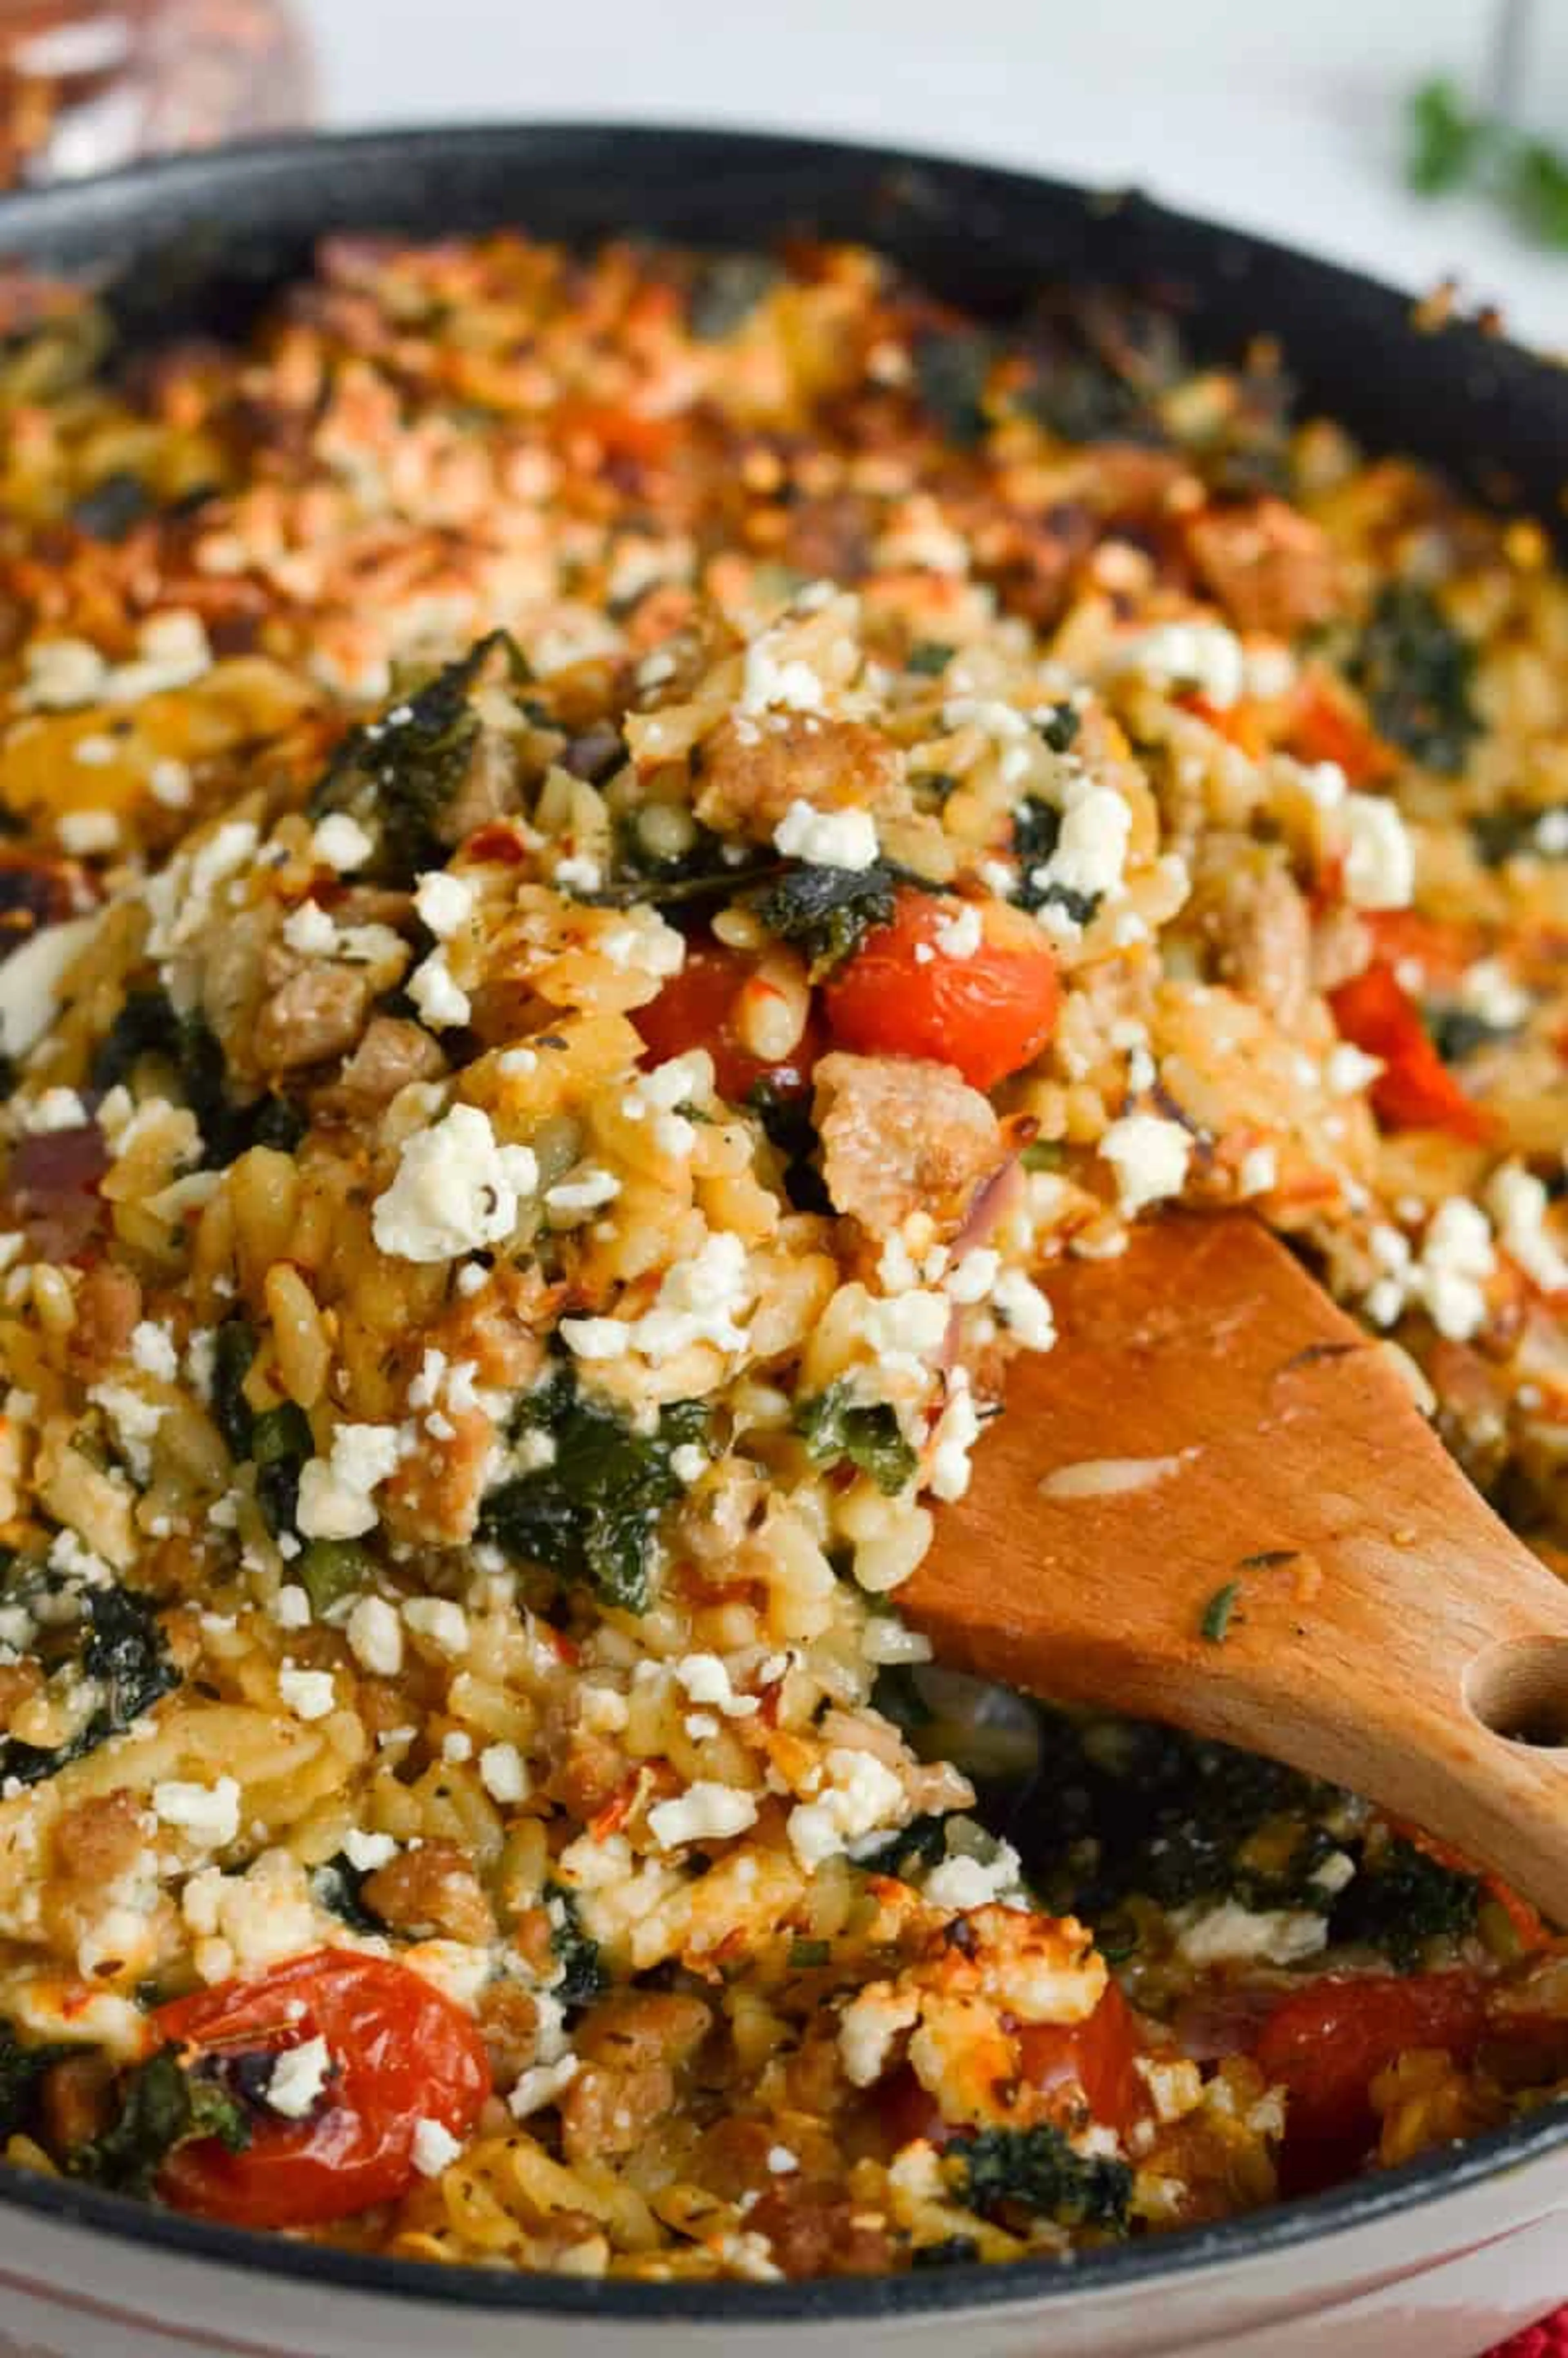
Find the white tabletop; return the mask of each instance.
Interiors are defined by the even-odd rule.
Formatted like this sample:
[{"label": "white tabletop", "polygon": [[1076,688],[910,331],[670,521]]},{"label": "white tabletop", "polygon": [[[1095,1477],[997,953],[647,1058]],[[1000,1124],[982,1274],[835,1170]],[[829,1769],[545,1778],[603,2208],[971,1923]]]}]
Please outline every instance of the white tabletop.
[{"label": "white tabletop", "polygon": [[[1479,77],[1493,0],[302,0],[320,45],[328,119],[341,124],[506,117],[597,118],[725,123],[855,135],[1014,163],[1098,183],[1140,186],[1177,204],[1283,237],[1418,289],[1456,272],[1470,297],[1500,301],[1516,334],[1568,351],[1568,255],[1533,248],[1481,200],[1422,201],[1402,186],[1399,150],[1404,97],[1433,70]],[[1538,106],[1568,143],[1568,0],[1541,0],[1560,64],[1536,79]]]}]

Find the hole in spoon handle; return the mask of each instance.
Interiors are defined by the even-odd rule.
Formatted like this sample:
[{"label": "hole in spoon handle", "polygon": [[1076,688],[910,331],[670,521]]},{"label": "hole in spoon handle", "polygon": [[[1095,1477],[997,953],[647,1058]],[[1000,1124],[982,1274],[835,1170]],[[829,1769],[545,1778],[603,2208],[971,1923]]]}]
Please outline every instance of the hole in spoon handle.
[{"label": "hole in spoon handle", "polygon": [[1539,1751],[1568,1749],[1568,1637],[1519,1637],[1498,1641],[1473,1660],[1464,1674],[1463,1693],[1466,1707],[1482,1726],[1513,1745]]}]

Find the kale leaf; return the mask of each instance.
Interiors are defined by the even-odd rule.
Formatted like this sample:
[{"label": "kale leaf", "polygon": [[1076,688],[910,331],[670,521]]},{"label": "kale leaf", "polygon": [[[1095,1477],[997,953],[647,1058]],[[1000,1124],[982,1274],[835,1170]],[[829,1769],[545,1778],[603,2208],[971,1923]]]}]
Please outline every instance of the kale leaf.
[{"label": "kale leaf", "polygon": [[312,1898],[351,1929],[363,1935],[384,1935],[388,1928],[362,1899],[362,1889],[373,1869],[356,1867],[344,1852],[339,1852],[316,1868],[309,1878]]},{"label": "kale leaf", "polygon": [[1488,135],[1485,120],[1468,111],[1452,81],[1440,77],[1422,85],[1411,99],[1407,176],[1411,187],[1421,194],[1440,195],[1460,187],[1469,178],[1485,151]]},{"label": "kale leaf", "polygon": [[1568,849],[1568,805],[1559,805],[1548,809],[1508,806],[1472,816],[1467,822],[1477,856],[1486,866],[1494,868],[1520,854],[1548,859],[1562,857]]},{"label": "kale leaf", "polygon": [[944,2174],[960,2201],[987,2217],[1004,2217],[1011,2211],[1045,2218],[1065,2226],[1097,2226],[1122,2234],[1126,2227],[1134,2171],[1125,2162],[1099,2156],[1083,2158],[1075,2152],[1061,2131],[1047,2124],[1022,2130],[989,2129],[948,2146],[943,2160]]},{"label": "kale leaf", "polygon": [[55,2063],[82,2050],[69,2044],[47,2044],[28,2048],[21,2046],[9,2024],[0,2018],[0,2144],[25,2125],[40,2078]]},{"label": "kale leaf", "polygon": [[551,1924],[550,1942],[552,1952],[562,1968],[561,1977],[549,1993],[564,2008],[588,2005],[606,1989],[609,1978],[601,1963],[599,1944],[582,1929],[573,1892],[552,1882],[545,1886],[545,1899]]},{"label": "kale leaf", "polygon": [[308,1420],[296,1403],[287,1401],[258,1416],[253,1424],[250,1454],[257,1468],[255,1488],[257,1502],[269,1531],[276,1536],[294,1531],[301,1472],[315,1449]]},{"label": "kale leaf", "polygon": [[[1104,897],[1098,893],[1084,893],[1056,882],[1039,883],[1036,873],[1047,864],[1059,845],[1063,813],[1039,796],[1026,796],[1015,806],[1012,816],[1012,851],[1020,865],[1019,880],[1010,897],[1015,904],[1032,914],[1045,905],[1060,906],[1074,922],[1081,925],[1091,922]],[[1075,723],[1078,718],[1069,706],[1058,708],[1072,713]]]},{"label": "kale leaf", "polygon": [[871,1851],[859,1851],[855,1863],[867,1873],[892,1877],[907,1882],[941,1862],[947,1856],[947,1822],[944,1815],[923,1812]]},{"label": "kale leaf", "polygon": [[713,254],[700,261],[690,291],[687,317],[690,333],[700,341],[721,341],[741,329],[762,301],[781,283],[782,274],[778,263],[765,254],[738,252]]},{"label": "kale leaf", "polygon": [[857,1403],[849,1382],[840,1378],[821,1393],[797,1403],[793,1421],[794,1430],[806,1443],[807,1453],[816,1462],[831,1465],[845,1459],[871,1477],[885,1495],[897,1495],[914,1476],[917,1462],[915,1451],[901,1432],[895,1410],[889,1402]]},{"label": "kale leaf", "polygon": [[997,338],[977,327],[933,330],[916,338],[913,354],[916,385],[921,400],[948,439],[961,446],[972,446],[981,439],[987,426],[985,401],[988,381],[1000,349]]},{"label": "kale leaf", "polygon": [[100,1701],[78,1733],[58,1747],[41,1749],[14,1738],[0,1742],[0,1783],[12,1779],[24,1785],[40,1782],[124,1731],[179,1683],[179,1676],[166,1652],[153,1601],[117,1585],[86,1591],[83,1607],[84,1634],[80,1654],[80,1671],[100,1688]]},{"label": "kale leaf", "polygon": [[653,1434],[638,1435],[615,1412],[579,1390],[571,1370],[560,1366],[524,1405],[523,1424],[548,1434],[555,1445],[551,1463],[505,1481],[484,1499],[479,1534],[515,1558],[539,1563],[569,1581],[587,1581],[611,1605],[639,1613],[650,1605],[659,1516],[681,1498],[685,1487],[670,1462],[676,1448],[704,1440],[708,1412],[699,1401],[678,1401],[664,1407]]},{"label": "kale leaf", "polygon": [[243,1385],[258,1349],[257,1336],[244,1318],[235,1315],[222,1322],[216,1331],[212,1360],[211,1403],[213,1417],[232,1459],[241,1465],[250,1457],[255,1417],[244,1395]]},{"label": "kale leaf", "polygon": [[243,2152],[250,2142],[251,2129],[243,2106],[211,2077],[182,2067],[178,2046],[169,2044],[135,2069],[125,2082],[119,2117],[106,2134],[80,2147],[68,2159],[69,2173],[111,2189],[146,2198],[153,2192],[156,2178],[172,2153],[187,2143],[216,2137],[229,2152]]},{"label": "kale leaf", "polygon": [[1380,1950],[1400,1972],[1412,1972],[1422,1965],[1428,1944],[1435,1939],[1460,1940],[1474,1931],[1484,1887],[1479,1878],[1444,1865],[1402,1836],[1393,1836],[1373,1861],[1366,1863],[1336,1900],[1331,1919],[1331,1937],[1336,1942],[1362,1943]]},{"label": "kale leaf", "polygon": [[812,1120],[809,1096],[783,1093],[773,1079],[764,1074],[754,1082],[746,1098],[747,1107],[757,1115],[766,1136],[784,1161],[784,1184],[791,1205],[797,1211],[829,1215],[833,1209],[816,1159],[820,1141]]},{"label": "kale leaf", "polygon": [[116,544],[122,542],[135,525],[154,512],[155,502],[149,487],[135,473],[121,468],[103,476],[72,503],[69,520],[81,532],[98,540]]},{"label": "kale leaf", "polygon": [[1455,1004],[1422,1011],[1424,1025],[1443,1062],[1450,1065],[1461,1063],[1476,1051],[1511,1036],[1519,1026],[1511,1024],[1497,1025],[1473,1011]]},{"label": "kale leaf", "polygon": [[499,630],[489,633],[411,695],[401,698],[389,715],[352,729],[339,746],[311,800],[317,817],[337,810],[352,810],[377,821],[381,850],[380,869],[388,882],[408,884],[420,870],[440,863],[444,852],[443,822],[466,780],[479,746],[481,722],[472,698],[482,679],[499,673],[519,686],[531,676],[525,660],[509,633]]},{"label": "kale leaf", "polygon": [[239,1104],[229,1098],[225,1058],[219,1040],[200,1014],[179,1014],[162,988],[145,988],[130,992],[92,1061],[92,1085],[100,1094],[129,1080],[146,1057],[171,1068],[175,1082],[200,1129],[204,1167],[223,1169],[255,1144],[290,1150],[303,1134],[304,1118],[291,1102],[270,1093]]},{"label": "kale leaf", "polygon": [[1434,771],[1455,775],[1465,769],[1472,742],[1482,728],[1470,698],[1476,657],[1474,644],[1449,622],[1431,591],[1418,585],[1395,583],[1382,590],[1346,668],[1364,696],[1380,734]]},{"label": "kale leaf", "polygon": [[929,2244],[914,2247],[910,2255],[911,2267],[919,2271],[974,2263],[979,2258],[979,2245],[974,2237],[956,2234]]},{"label": "kale leaf", "polygon": [[895,906],[895,880],[892,871],[881,861],[859,871],[802,863],[750,898],[751,912],[776,936],[797,946],[809,961],[811,980],[817,983],[857,949],[868,930],[892,923]]}]

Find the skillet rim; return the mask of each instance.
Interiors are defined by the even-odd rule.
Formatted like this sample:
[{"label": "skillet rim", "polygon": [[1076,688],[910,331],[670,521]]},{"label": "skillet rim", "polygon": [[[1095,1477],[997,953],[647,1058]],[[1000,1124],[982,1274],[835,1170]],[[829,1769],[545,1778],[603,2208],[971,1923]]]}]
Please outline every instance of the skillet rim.
[{"label": "skillet rim", "polygon": [[[711,175],[735,167],[875,175],[929,208],[935,200],[983,242],[989,216],[1054,204],[1062,214],[1117,219],[1152,244],[1163,239],[1234,296],[1250,281],[1259,294],[1280,276],[1391,334],[1403,325],[1420,353],[1471,372],[1465,397],[1508,418],[1514,402],[1539,408],[1541,433],[1561,432],[1557,483],[1568,482],[1568,370],[1459,318],[1416,343],[1410,295],[1325,258],[1123,191],[1101,189],[955,155],[741,127],[581,120],[407,126],[287,136],[138,164],[91,180],[0,195],[0,264],[31,257],[49,269],[61,243],[79,257],[63,265],[68,276],[84,270],[81,249],[123,224],[119,253],[145,265],[159,233],[216,205],[220,220],[254,221],[247,201],[326,181],[350,195],[357,168],[408,163],[427,176],[442,163],[599,163],[614,147],[618,163],[685,154]],[[1277,2258],[1303,2245],[1395,2219],[1539,2162],[1568,2145],[1568,2095],[1509,2125],[1320,2194],[1075,2258],[789,2283],[594,2281],[384,2258],[195,2220],[129,2198],[0,2166],[0,2206],[170,2254],[317,2288],[476,2313],[544,2314],[650,2326],[724,2321],[827,2326],[975,2310],[1022,2311],[1218,2272],[1236,2261]],[[1563,531],[1541,474],[1537,503],[1542,523]],[[437,191],[426,178],[415,189],[415,205],[427,214]],[[860,233],[875,244],[874,220]]]}]

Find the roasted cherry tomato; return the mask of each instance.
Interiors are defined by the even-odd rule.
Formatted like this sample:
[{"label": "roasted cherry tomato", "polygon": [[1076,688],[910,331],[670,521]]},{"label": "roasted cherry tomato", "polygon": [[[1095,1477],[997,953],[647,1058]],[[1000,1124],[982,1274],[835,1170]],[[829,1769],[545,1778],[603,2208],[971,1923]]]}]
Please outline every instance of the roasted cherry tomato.
[{"label": "roasted cherry tomato", "polygon": [[1427,984],[1455,984],[1467,968],[1482,955],[1484,936],[1476,926],[1433,918],[1409,908],[1359,913],[1359,921],[1371,936],[1379,960],[1396,969],[1408,961],[1419,967]]},{"label": "roasted cherry tomato", "polygon": [[1252,760],[1260,759],[1268,750],[1268,738],[1256,706],[1244,699],[1227,707],[1217,706],[1197,693],[1187,693],[1177,699],[1184,708],[1201,719]]},{"label": "roasted cherry tomato", "polygon": [[701,1046],[712,1055],[718,1092],[731,1103],[742,1104],[756,1083],[764,1079],[782,1097],[800,1096],[810,1087],[812,1069],[824,1046],[823,1032],[814,1009],[794,1053],[773,1065],[755,1056],[741,1044],[741,1033],[746,993],[768,993],[774,987],[756,972],[753,960],[715,942],[691,945],[681,971],[667,983],[653,1001],[633,1011],[632,1020],[654,1060],[663,1061]]},{"label": "roasted cherry tomato", "polygon": [[1486,2027],[1485,1988],[1478,1977],[1466,1972],[1422,1975],[1325,1976],[1285,1999],[1264,2025],[1256,2048],[1256,2061],[1271,2084],[1283,2084],[1289,2097],[1281,2183],[1287,2193],[1312,2190],[1342,2179],[1357,2168],[1376,2136],[1376,2117],[1368,2093],[1371,2082],[1403,2052],[1418,2049],[1444,2049],[1464,2061],[1474,2052]]},{"label": "roasted cherry tomato", "polygon": [[1065,2119],[1086,2106],[1093,2122],[1124,2134],[1152,2109],[1148,2085],[1136,2065],[1144,2050],[1132,2013],[1118,1984],[1109,1982],[1092,2016],[1073,2026],[1027,2026],[1018,2033],[1022,2078],[1052,2102],[1049,2109]]},{"label": "roasted cherry tomato", "polygon": [[[970,904],[906,887],[899,892],[892,923],[873,928],[826,987],[827,1013],[835,1041],[850,1051],[934,1059],[955,1066],[977,1088],[987,1089],[1030,1063],[1051,1039],[1057,1019],[1061,990],[1054,955],[1033,919],[998,900]],[[950,927],[964,923],[968,908],[979,913],[981,940],[968,955],[955,955],[946,942]]]},{"label": "roasted cherry tomato", "polygon": [[1358,786],[1386,779],[1398,769],[1397,758],[1363,716],[1320,673],[1308,673],[1298,690],[1296,704],[1284,741],[1287,749],[1303,763],[1336,763],[1351,784]]},{"label": "roasted cherry tomato", "polygon": [[161,2170],[157,2191],[174,2207],[249,2228],[288,2228],[337,2220],[402,2195],[416,2176],[413,2150],[416,2125],[429,2118],[460,2140],[468,2136],[492,2086],[483,2042],[470,2018],[430,1985],[405,1965],[348,1951],[320,1949],[250,1979],[234,1980],[162,2007],[154,2019],[160,2037],[189,2050],[193,2060],[276,2054],[321,2037],[331,2058],[332,2072],[314,2110],[298,2120],[254,2108],[249,2147],[232,2154],[214,2139],[178,2147]]},{"label": "roasted cherry tomato", "polygon": [[1385,1069],[1370,1086],[1369,1098],[1381,1122],[1390,1130],[1436,1129],[1465,1140],[1479,1141],[1489,1133],[1488,1117],[1465,1095],[1442,1061],[1414,1006],[1390,967],[1379,961],[1328,995],[1340,1036],[1384,1063]]}]

